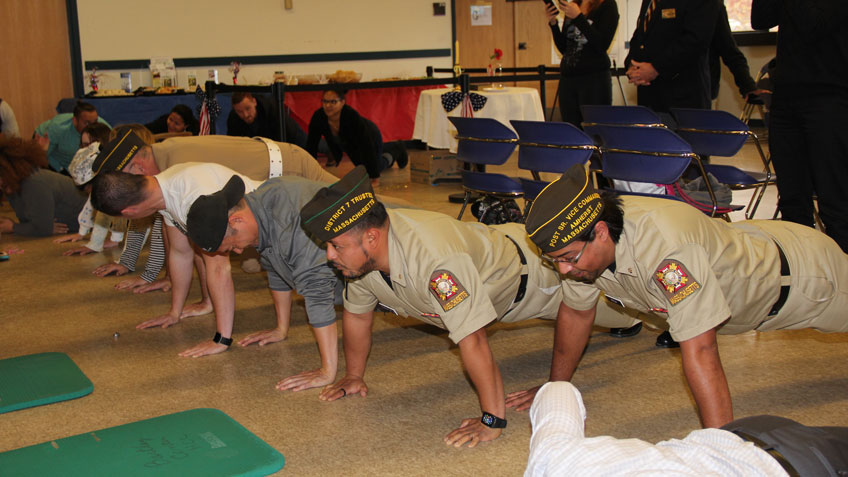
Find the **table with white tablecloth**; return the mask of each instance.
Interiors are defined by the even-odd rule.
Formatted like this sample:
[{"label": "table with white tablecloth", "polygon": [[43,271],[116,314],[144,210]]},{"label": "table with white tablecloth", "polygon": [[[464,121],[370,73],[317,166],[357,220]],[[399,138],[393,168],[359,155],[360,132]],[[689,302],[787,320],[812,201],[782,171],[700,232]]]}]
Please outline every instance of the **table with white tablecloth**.
[{"label": "table with white tablecloth", "polygon": [[[544,113],[538,91],[534,88],[518,87],[507,87],[502,89],[486,88],[474,92],[487,98],[485,106],[481,109],[473,112],[473,117],[493,118],[498,120],[511,128],[508,120],[528,120],[545,121]],[[460,116],[462,107],[458,106],[450,112],[446,112],[442,104],[441,97],[447,90],[425,90],[420,93],[414,126],[413,138],[418,139],[427,144],[431,148],[456,150],[457,142],[455,138],[456,130],[448,120],[448,116]]]}]

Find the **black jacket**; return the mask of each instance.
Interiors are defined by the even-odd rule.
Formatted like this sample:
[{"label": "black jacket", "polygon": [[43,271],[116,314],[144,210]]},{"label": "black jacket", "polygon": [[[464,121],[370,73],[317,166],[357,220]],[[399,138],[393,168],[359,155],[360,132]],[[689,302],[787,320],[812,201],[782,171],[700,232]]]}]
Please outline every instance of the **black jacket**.
[{"label": "black jacket", "polygon": [[630,44],[630,50],[624,64],[629,67],[632,60],[651,63],[660,75],[649,85],[638,87],[638,103],[659,112],[668,112],[671,107],[710,108],[710,87],[707,57],[718,14],[718,4],[716,0],[657,0],[657,6],[645,32],[642,27],[643,19],[652,0],[643,0],[639,17]]},{"label": "black jacket", "polygon": [[[558,24],[550,25],[555,45],[562,55],[560,69],[562,76],[571,76],[597,72],[606,70],[610,68],[610,61],[607,51],[615,35],[619,19],[619,15],[615,0],[606,0],[594,10],[589,13],[588,17],[581,14],[572,20],[566,20],[561,31]],[[569,35],[569,25],[574,25],[582,35],[578,37],[573,34]]]},{"label": "black jacket", "polygon": [[721,60],[728,67],[742,96],[756,89],[755,82],[751,76],[747,59],[737,46],[732,36],[725,4],[719,0],[718,17],[709,52],[709,60],[711,95],[712,100],[718,97],[721,75]]},{"label": "black jacket", "polygon": [[310,121],[307,143],[305,148],[313,157],[317,157],[318,145],[322,136],[326,139],[329,149],[335,160],[340,160],[343,152],[346,152],[354,164],[364,164],[371,178],[376,178],[380,176],[380,164],[379,157],[382,145],[382,139],[378,127],[371,121],[363,117],[353,108],[345,104],[341,110],[339,129],[339,141],[335,140],[331,132],[327,116],[322,107],[315,111]]},{"label": "black jacket", "polygon": [[257,114],[252,124],[247,124],[232,110],[227,119],[227,135],[250,137],[260,136],[277,141],[295,144],[301,147],[305,147],[306,135],[300,127],[288,114],[284,115],[286,137],[284,142],[281,137],[276,106],[268,97],[255,94]]}]

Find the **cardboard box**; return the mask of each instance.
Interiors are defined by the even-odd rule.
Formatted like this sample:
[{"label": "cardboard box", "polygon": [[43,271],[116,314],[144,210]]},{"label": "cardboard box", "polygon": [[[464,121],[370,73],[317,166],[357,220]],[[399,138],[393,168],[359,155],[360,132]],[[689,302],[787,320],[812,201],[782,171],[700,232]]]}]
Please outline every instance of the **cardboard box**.
[{"label": "cardboard box", "polygon": [[412,182],[427,184],[434,184],[441,181],[461,181],[461,164],[456,155],[447,151],[434,151],[429,154],[413,154],[410,158],[410,176]]}]

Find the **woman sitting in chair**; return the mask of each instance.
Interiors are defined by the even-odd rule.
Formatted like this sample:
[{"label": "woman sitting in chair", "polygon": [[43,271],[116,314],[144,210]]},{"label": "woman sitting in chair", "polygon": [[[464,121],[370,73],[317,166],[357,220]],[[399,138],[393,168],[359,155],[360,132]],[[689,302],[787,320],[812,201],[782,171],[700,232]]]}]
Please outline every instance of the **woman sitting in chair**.
[{"label": "woman sitting in chair", "polygon": [[408,161],[406,149],[400,141],[383,144],[379,128],[371,121],[363,117],[355,110],[345,103],[345,90],[328,90],[323,95],[321,109],[316,110],[310,121],[306,149],[313,157],[317,157],[319,141],[323,136],[326,140],[331,156],[328,160],[328,166],[336,165],[341,161],[343,153],[347,153],[354,165],[365,165],[373,185],[378,185],[381,171],[390,167],[397,161],[399,169],[405,167]]}]

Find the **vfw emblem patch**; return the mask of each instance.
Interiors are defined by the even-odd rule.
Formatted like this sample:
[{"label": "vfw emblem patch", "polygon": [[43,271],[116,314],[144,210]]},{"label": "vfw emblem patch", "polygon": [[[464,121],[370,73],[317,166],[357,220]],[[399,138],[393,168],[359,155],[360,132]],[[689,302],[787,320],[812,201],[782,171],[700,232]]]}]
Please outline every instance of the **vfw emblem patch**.
[{"label": "vfw emblem patch", "polygon": [[697,291],[701,288],[700,284],[691,275],[682,263],[678,261],[667,259],[662,262],[655,273],[655,281],[671,304],[675,305]]},{"label": "vfw emblem patch", "polygon": [[444,311],[448,311],[469,297],[468,293],[458,280],[448,270],[437,270],[431,276],[429,286],[430,290],[438,301]]}]

